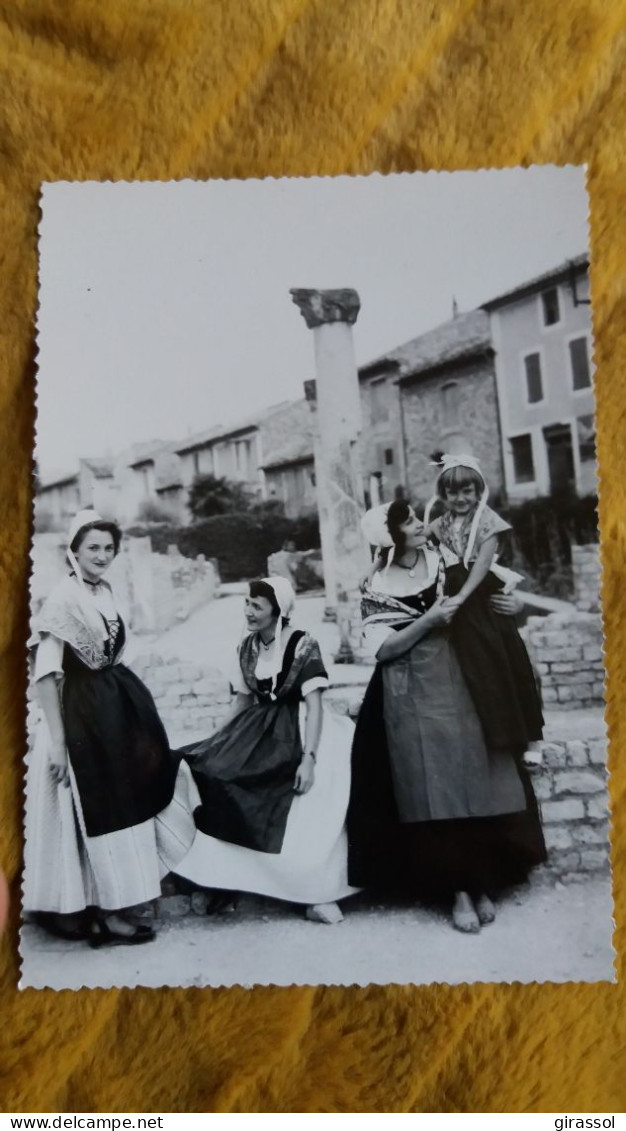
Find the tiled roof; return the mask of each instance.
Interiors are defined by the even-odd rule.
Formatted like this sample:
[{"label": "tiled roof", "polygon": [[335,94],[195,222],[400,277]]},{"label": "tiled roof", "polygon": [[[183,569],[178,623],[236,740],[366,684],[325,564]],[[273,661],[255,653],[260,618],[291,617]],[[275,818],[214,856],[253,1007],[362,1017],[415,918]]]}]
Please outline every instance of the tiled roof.
[{"label": "tiled roof", "polygon": [[111,478],[113,474],[113,460],[109,458],[90,458],[82,458],[80,462],[86,466],[93,474],[95,479],[100,479]]},{"label": "tiled roof", "polygon": [[313,441],[311,434],[304,432],[292,438],[266,455],[262,465],[263,470],[269,470],[283,466],[305,462],[314,458]]},{"label": "tiled roof", "polygon": [[585,253],[563,263],[555,268],[521,284],[514,288],[482,304],[482,310],[489,311],[543,289],[549,284],[555,284],[567,280],[572,273],[577,274],[589,267],[589,255]]},{"label": "tiled roof", "polygon": [[173,450],[180,454],[219,440],[228,438],[242,432],[255,430],[269,417],[275,413],[284,409],[293,402],[285,401],[249,416],[236,420],[229,425],[222,425],[190,435],[183,440],[174,443]]},{"label": "tiled roof", "polygon": [[430,331],[415,338],[359,369],[360,377],[372,376],[378,371],[384,371],[385,367],[394,368],[401,380],[424,373],[450,362],[473,356],[491,348],[491,339],[488,315],[481,309],[460,314]]}]

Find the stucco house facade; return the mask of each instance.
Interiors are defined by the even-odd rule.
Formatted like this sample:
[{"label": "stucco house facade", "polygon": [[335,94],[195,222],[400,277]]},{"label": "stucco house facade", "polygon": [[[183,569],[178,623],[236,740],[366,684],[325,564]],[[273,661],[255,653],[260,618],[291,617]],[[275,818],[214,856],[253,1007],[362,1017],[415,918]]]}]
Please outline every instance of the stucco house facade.
[{"label": "stucco house facade", "polygon": [[592,494],[596,488],[595,431],[588,256],[581,256],[483,305],[491,321],[506,490],[510,501],[563,493]]}]

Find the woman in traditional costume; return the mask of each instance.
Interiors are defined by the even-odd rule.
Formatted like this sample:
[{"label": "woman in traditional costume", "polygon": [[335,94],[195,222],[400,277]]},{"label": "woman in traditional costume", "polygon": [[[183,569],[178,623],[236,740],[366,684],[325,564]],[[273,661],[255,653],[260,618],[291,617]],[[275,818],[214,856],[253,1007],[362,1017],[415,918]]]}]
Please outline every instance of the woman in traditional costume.
[{"label": "woman in traditional costume", "polygon": [[[453,924],[459,930],[474,933],[496,916],[491,898],[503,888],[526,879],[530,869],[545,860],[545,848],[534,794],[519,749],[488,749],[481,723],[452,643],[449,627],[456,609],[445,601],[447,571],[457,560],[445,547],[436,548],[427,542],[424,529],[407,502],[400,501],[369,511],[362,523],[371,544],[387,549],[387,563],[375,573],[363,596],[364,633],[377,662],[358,717],[353,745],[351,798],[348,812],[349,878],[354,885],[409,892],[418,897],[451,903]],[[495,598],[505,612],[507,598]]]},{"label": "woman in traditional costume", "polygon": [[323,709],[322,692],[329,682],[317,642],[309,634],[290,625],[296,597],[290,582],[280,576],[251,583],[245,609],[248,631],[240,645],[232,683],[235,699],[231,717],[217,733],[184,749],[202,800],[195,814],[198,832],[190,852],[174,871],[201,886],[226,892],[253,892],[307,906],[307,918],[324,923],[339,922],[342,917],[337,901],[353,893],[347,878],[347,848],[345,821],[349,792],[352,722]]},{"label": "woman in traditional costume", "polygon": [[92,509],[78,513],[70,529],[67,556],[72,571],[52,591],[34,622],[30,644],[34,685],[42,711],[28,773],[24,889],[24,909],[49,931],[65,939],[87,939],[92,946],[146,943],[155,937],[152,927],[132,922],[122,911],[161,895],[161,880],[185,854],[194,839],[193,806],[197,799],[189,770],[171,754],[167,737],[149,690],[121,661],[127,630],[104,574],[120,547],[120,533],[116,525],[105,521]]}]

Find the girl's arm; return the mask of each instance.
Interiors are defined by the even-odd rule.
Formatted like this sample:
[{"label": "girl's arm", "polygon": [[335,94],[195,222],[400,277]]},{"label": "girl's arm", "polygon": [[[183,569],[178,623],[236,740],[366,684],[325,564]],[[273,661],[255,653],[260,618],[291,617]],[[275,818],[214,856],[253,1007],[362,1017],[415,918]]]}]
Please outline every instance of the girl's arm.
[{"label": "girl's arm", "polygon": [[320,690],[312,690],[305,698],[306,711],[304,753],[296,774],[294,785],[295,792],[303,794],[308,792],[314,784],[315,766],[315,760],[321,736],[323,721],[322,696]]},{"label": "girl's arm", "polygon": [[424,615],[406,628],[398,631],[391,631],[387,639],[383,641],[376,655],[377,660],[384,663],[394,660],[409,650],[434,628],[443,627],[451,622],[455,609],[442,601],[437,601]]},{"label": "girl's arm", "polygon": [[457,595],[447,599],[448,606],[458,608],[476,589],[486,576],[493,562],[497,550],[498,536],[494,534],[485,540],[480,547],[475,561],[469,573],[467,580]]},{"label": "girl's arm", "polygon": [[50,673],[39,679],[36,684],[36,694],[44,715],[51,737],[51,747],[49,753],[49,758],[52,776],[56,783],[69,786],[69,773],[65,734],[57,675]]}]

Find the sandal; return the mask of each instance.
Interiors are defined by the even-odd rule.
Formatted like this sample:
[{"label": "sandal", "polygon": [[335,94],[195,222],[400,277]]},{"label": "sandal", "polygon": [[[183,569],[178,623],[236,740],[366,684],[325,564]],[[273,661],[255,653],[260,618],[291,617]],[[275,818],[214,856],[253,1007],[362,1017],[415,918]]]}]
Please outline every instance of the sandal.
[{"label": "sandal", "polygon": [[496,915],[496,911],[491,899],[485,894],[483,894],[474,901],[478,918],[481,925],[486,925],[495,921]]},{"label": "sandal", "polygon": [[96,918],[91,925],[88,941],[91,948],[95,949],[105,946],[138,945],[152,941],[156,938],[155,930],[150,926],[143,924],[134,925],[132,935],[112,930],[104,919]]},{"label": "sandal", "polygon": [[475,934],[480,932],[480,921],[478,916],[469,896],[467,896],[467,901],[469,906],[461,907],[457,905],[458,895],[463,893],[458,893],[453,906],[452,913],[452,919],[454,928],[464,933],[470,933]]}]

